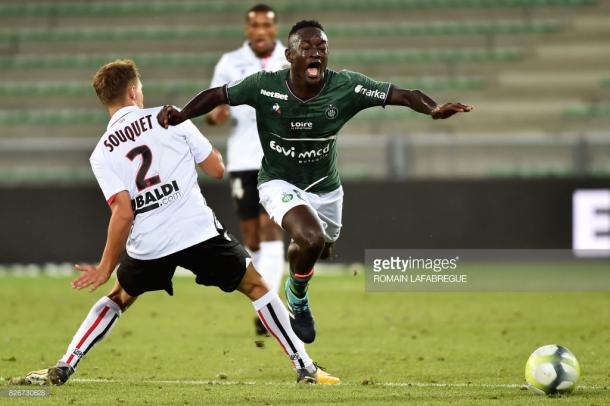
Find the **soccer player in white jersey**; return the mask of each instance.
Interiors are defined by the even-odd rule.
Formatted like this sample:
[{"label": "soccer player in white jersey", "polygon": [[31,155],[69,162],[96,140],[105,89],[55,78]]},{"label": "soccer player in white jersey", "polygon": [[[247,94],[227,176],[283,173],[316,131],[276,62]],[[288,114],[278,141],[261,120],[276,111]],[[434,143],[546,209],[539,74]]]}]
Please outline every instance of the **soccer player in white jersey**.
[{"label": "soccer player in white jersey", "polygon": [[[271,291],[251,263],[248,253],[224,228],[207,205],[197,182],[196,164],[212,178],[222,178],[224,171],[222,157],[190,121],[166,130],[157,123],[156,116],[162,107],[144,109],[142,87],[136,66],[131,60],[117,60],[100,68],[94,77],[93,86],[101,102],[106,106],[111,117],[107,128],[90,157],[93,171],[112,212],[109,224],[106,244],[99,265],[75,265],[83,273],[71,283],[76,290],[89,287],[93,290],[107,282],[118,263],[117,279],[110,293],[95,303],[71,341],[65,354],[54,367],[32,372],[14,383],[60,385],[66,382],[84,356],[109,333],[123,312],[142,294],[148,291],[163,290],[172,295],[172,277],[177,266],[184,267],[196,275],[195,283],[218,287],[226,292],[240,291],[251,300],[262,322],[284,349],[297,371],[297,383],[340,383],[339,379],[328,374],[315,365],[305,350],[303,342],[298,339],[291,328],[288,313],[275,291]],[[125,248],[127,254],[122,260],[118,259]]]},{"label": "soccer player in white jersey", "polygon": [[[256,124],[256,112],[252,107],[245,105],[231,107],[224,105],[216,108],[206,116],[206,121],[212,125],[221,125],[231,116],[232,126],[227,145],[227,164],[231,185],[231,193],[239,220],[243,243],[250,253],[255,266],[273,291],[279,290],[284,267],[284,246],[282,230],[270,218],[261,205],[257,185],[257,179],[263,155]],[[285,47],[276,37],[278,31],[276,11],[266,4],[257,4],[247,11],[245,18],[245,32],[247,39],[239,49],[224,54],[216,65],[210,87],[218,87],[241,79],[259,71],[276,71],[286,68],[288,64],[284,55]],[[254,318],[256,334],[263,335],[268,333],[258,317]]]}]

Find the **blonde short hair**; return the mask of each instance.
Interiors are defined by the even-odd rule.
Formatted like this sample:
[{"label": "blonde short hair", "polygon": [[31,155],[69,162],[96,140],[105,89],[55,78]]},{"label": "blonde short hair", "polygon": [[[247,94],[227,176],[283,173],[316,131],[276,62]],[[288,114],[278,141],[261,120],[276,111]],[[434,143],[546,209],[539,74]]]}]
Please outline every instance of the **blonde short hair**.
[{"label": "blonde short hair", "polygon": [[94,76],[92,84],[99,99],[105,105],[110,105],[117,104],[124,96],[129,86],[136,84],[140,78],[138,69],[134,61],[129,59],[118,59],[101,67]]}]

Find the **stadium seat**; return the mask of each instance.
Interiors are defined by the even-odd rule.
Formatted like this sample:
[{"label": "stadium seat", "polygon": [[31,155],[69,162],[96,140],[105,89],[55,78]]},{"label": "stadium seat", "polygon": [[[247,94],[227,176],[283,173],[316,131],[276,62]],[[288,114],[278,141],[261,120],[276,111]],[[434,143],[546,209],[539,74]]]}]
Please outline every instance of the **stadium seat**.
[{"label": "stadium seat", "polygon": [[[72,82],[63,83],[53,82],[34,82],[30,83],[0,83],[0,96],[7,97],[26,97],[83,96],[90,97],[93,91],[90,83]],[[416,89],[423,89],[440,91],[449,90],[456,90],[465,91],[481,89],[487,85],[483,79],[474,77],[458,77],[454,78],[444,77],[416,78],[418,79],[396,77],[384,79],[403,88]],[[146,85],[146,92],[148,96],[154,96],[166,94],[172,92],[186,94],[197,92],[208,86],[211,78],[207,78],[200,81],[177,81],[155,82]]]},{"label": "stadium seat", "polygon": [[[47,43],[58,42],[110,41],[117,40],[144,41],[159,41],[193,39],[201,40],[206,39],[241,39],[244,31],[239,27],[172,27],[174,28],[149,26],[132,28],[61,29],[26,29],[0,32],[0,42],[43,42]],[[422,36],[473,35],[484,35],[499,34],[512,35],[550,33],[559,31],[562,27],[559,21],[535,20],[530,22],[520,21],[507,21],[485,22],[476,21],[464,22],[457,22],[440,21],[422,24],[386,23],[339,25],[331,26],[327,29],[329,36],[353,38],[362,37]],[[283,32],[280,36],[285,37],[288,32]]]},{"label": "stadium seat", "polygon": [[[107,16],[129,14],[187,14],[238,13],[243,12],[243,5],[235,2],[213,1],[200,2],[192,1],[181,2],[171,1],[162,2],[158,1],[147,2],[145,7],[141,7],[141,3],[134,1],[127,1],[120,3],[106,3],[96,1],[87,3],[73,3],[69,2],[10,4],[0,6],[0,15],[16,17],[48,15],[69,16],[80,16],[103,15]],[[594,4],[596,0],[377,0],[374,8],[393,10],[401,10],[435,8],[499,8],[532,7],[574,7]],[[285,0],[273,4],[279,12],[298,12],[323,10],[328,11],[342,11],[367,10],[371,8],[371,1],[361,0],[338,0],[331,2],[320,0],[314,0],[306,2],[293,2]]]},{"label": "stadium seat", "polygon": [[[386,64],[409,63],[465,62],[481,62],[510,61],[519,59],[522,54],[516,49],[499,49],[495,50],[477,49],[439,49],[426,51],[412,50],[389,50],[335,51],[333,55],[333,63],[337,65],[372,63]],[[82,54],[80,55],[20,55],[12,57],[0,56],[0,69],[67,69],[81,68],[94,69],[107,62],[122,56],[118,54],[104,54],[98,55]],[[213,67],[217,62],[219,57],[218,53],[148,53],[131,56],[142,68],[150,67],[187,66],[204,66]]]},{"label": "stadium seat", "polygon": [[[362,112],[344,131],[363,134],[391,134],[405,130],[405,119],[410,132],[455,132],[491,134],[508,130],[534,132],[569,131],[583,121],[574,117],[602,116],[603,109],[572,109],[584,100],[600,100],[610,86],[608,53],[601,52],[610,32],[609,5],[596,0],[380,0],[372,6],[370,1],[350,0],[298,2],[279,0],[273,3],[280,14],[281,39],[285,38],[291,22],[301,18],[318,18],[324,24],[332,42],[331,68],[357,70],[377,79],[390,81],[402,87],[422,89],[439,101],[462,101],[475,104],[479,114],[445,122],[421,120],[422,116],[392,109]],[[181,105],[193,94],[208,85],[214,66],[222,52],[237,48],[243,40],[243,11],[251,4],[245,1],[146,0],[106,1],[27,1],[7,0],[0,4],[0,120],[5,129],[0,138],[17,138],[33,134],[44,137],[95,137],[107,120],[90,86],[91,75],[98,66],[120,56],[134,58],[142,70],[147,105],[171,103]],[[577,67],[584,77],[561,86],[537,78],[573,72]],[[208,136],[226,134],[226,128],[206,127],[199,121]],[[601,128],[600,120],[593,120],[592,129]]]},{"label": "stadium seat", "polygon": [[610,104],[603,103],[599,104],[594,104],[583,106],[575,106],[569,107],[563,110],[563,114],[567,117],[572,118],[585,118],[589,119],[600,118],[610,118]]}]

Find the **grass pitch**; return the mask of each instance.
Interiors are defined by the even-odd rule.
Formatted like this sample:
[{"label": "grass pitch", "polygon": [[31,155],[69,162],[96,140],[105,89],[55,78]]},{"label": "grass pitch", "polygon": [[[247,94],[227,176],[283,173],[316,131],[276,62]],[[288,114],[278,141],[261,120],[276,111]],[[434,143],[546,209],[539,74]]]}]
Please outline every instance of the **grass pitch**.
[{"label": "grass pitch", "polygon": [[[143,295],[119,320],[114,330],[79,365],[78,371],[64,387],[52,387],[50,396],[40,399],[0,397],[0,403],[9,404],[222,404],[393,404],[404,403],[473,405],[480,404],[576,404],[599,405],[610,403],[610,293],[364,293],[364,277],[347,272],[315,277],[310,295],[318,326],[318,338],[308,349],[313,358],[345,382],[339,387],[298,386],[286,356],[272,338],[264,338],[264,348],[256,347],[252,324],[254,309],[245,297],[195,285],[192,278],[174,278],[175,297],[160,292]],[[70,290],[68,278],[2,276],[0,280],[0,376],[7,378],[52,365],[61,355],[91,305],[110,288],[110,283],[94,294]],[[524,364],[535,347],[558,342],[572,350],[580,361],[582,374],[578,389],[571,396],[543,399],[522,389]]]}]

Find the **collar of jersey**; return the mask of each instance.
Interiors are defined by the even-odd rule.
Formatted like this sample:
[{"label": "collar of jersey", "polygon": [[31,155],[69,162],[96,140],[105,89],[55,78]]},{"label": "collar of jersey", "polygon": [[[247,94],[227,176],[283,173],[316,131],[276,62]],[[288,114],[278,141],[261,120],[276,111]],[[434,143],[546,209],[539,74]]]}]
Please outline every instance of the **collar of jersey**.
[{"label": "collar of jersey", "polygon": [[331,79],[332,73],[331,75],[331,70],[327,68],[325,71],[325,81],[322,88],[320,90],[317,94],[310,98],[306,100],[304,100],[295,95],[290,88],[288,82],[288,76],[290,73],[290,69],[287,70],[285,81],[284,81],[286,89],[287,89],[291,96],[295,98],[300,102],[305,104],[317,98],[323,93],[327,86],[327,85]]},{"label": "collar of jersey", "polygon": [[110,119],[107,129],[108,129],[115,124],[124,116],[130,113],[135,110],[136,110],[140,109],[136,106],[127,106],[120,109],[116,112],[113,115]]}]

